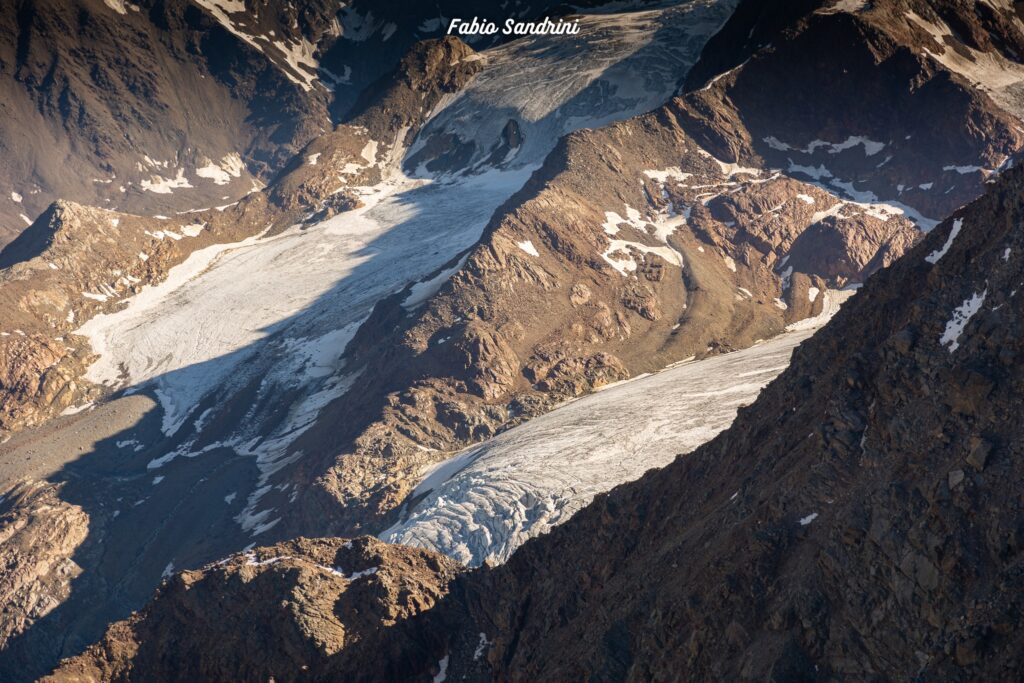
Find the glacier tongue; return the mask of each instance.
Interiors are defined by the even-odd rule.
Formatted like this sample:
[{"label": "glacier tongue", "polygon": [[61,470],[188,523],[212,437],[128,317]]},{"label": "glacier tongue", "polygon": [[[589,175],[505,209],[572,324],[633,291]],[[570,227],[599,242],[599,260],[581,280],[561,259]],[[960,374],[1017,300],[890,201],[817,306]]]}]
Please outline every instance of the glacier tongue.
[{"label": "glacier tongue", "polygon": [[[196,254],[175,269],[164,283],[143,291],[118,312],[93,318],[80,329],[101,355],[87,375],[93,381],[115,385],[126,375],[128,385],[151,384],[162,402],[166,432],[173,435],[203,397],[230,380],[233,385],[259,373],[267,384],[295,385],[297,379],[309,380],[308,393],[315,393],[322,378],[332,373],[323,360],[306,363],[299,374],[290,360],[310,344],[365,318],[376,302],[412,281],[423,278],[476,241],[494,209],[525,182],[532,168],[503,172],[497,171],[447,183],[431,183],[398,176],[364,195],[365,208],[341,214],[304,230],[295,228],[275,237],[212,248]],[[342,343],[329,353],[337,360],[345,348]]]},{"label": "glacier tongue", "polygon": [[792,350],[812,333],[810,329],[784,335],[745,350],[679,365],[656,374],[622,383],[569,403],[465,451],[438,465],[409,497],[414,501],[404,520],[381,534],[381,540],[437,550],[473,567],[487,561],[503,562],[525,541],[563,523],[600,493],[640,476],[649,469],[666,465],[677,456],[700,446],[730,425],[739,406],[751,403],[763,387],[787,367]]},{"label": "glacier tongue", "polygon": [[487,64],[478,76],[427,124],[409,155],[415,166],[430,162],[431,155],[417,153],[433,136],[442,141],[443,155],[451,155],[451,136],[474,149],[465,167],[486,163],[510,119],[517,122],[523,141],[504,158],[489,160],[503,166],[521,166],[540,163],[561,136],[583,127],[599,127],[654,109],[674,94],[681,79],[698,58],[706,41],[724,24],[737,4],[735,0],[691,0],[666,8],[620,14],[592,14],[581,17],[579,36],[542,36],[511,42],[484,52]]}]

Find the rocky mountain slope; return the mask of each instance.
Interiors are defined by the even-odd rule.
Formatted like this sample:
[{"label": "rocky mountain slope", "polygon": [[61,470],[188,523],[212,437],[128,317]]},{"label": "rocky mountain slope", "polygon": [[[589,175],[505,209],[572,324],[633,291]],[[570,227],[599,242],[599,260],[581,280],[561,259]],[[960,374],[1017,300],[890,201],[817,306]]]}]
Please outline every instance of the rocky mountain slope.
[{"label": "rocky mountain slope", "polygon": [[[945,221],[920,245],[867,283],[826,328],[796,350],[792,364],[726,432],[698,450],[605,495],[551,533],[527,543],[504,564],[458,577],[435,607],[336,653],[299,661],[283,654],[253,673],[277,679],[535,680],[540,679],[663,680],[678,678],[748,680],[905,679],[1000,680],[1014,677],[1020,663],[1020,492],[1007,483],[1019,480],[1019,424],[1011,418],[1019,402],[1020,305],[1024,171],[1013,170],[977,201]],[[71,680],[88,671],[99,680],[132,680],[149,675],[175,678],[175,662],[210,636],[167,641],[164,615],[179,613],[186,601],[176,583],[196,578],[177,579],[131,622],[115,625],[98,647],[62,665],[54,680]],[[202,618],[238,619],[250,591],[221,578],[222,569],[206,568],[201,578],[229,595]],[[208,665],[210,674],[238,670],[240,649]],[[303,642],[313,645],[323,631],[306,629]]]},{"label": "rocky mountain slope", "polygon": [[1022,143],[1019,121],[1023,110],[1019,97],[1024,71],[1018,60],[1024,49],[1024,27],[1010,2],[957,3],[938,0],[931,2],[854,2],[816,3],[813,12],[802,3],[751,3],[734,14],[688,77],[687,110],[699,141],[711,152],[746,163],[759,159],[799,177],[841,190],[854,199],[907,205],[926,218],[940,218],[980,194],[984,181],[1009,164]]},{"label": "rocky mountain slope", "polygon": [[[5,436],[0,475],[10,488],[20,476],[45,481],[63,504],[54,514],[81,530],[78,508],[88,516],[86,540],[38,546],[42,567],[75,566],[74,590],[46,589],[58,604],[33,618],[31,600],[12,611],[0,671],[24,679],[96,640],[106,623],[140,606],[161,578],[253,545],[304,535],[378,533],[400,520],[425,472],[449,457],[574,398],[689,358],[706,359],[757,343],[834,310],[843,289],[870,279],[905,252],[942,216],[1010,166],[1020,144],[1011,80],[972,80],[951,53],[997,62],[1008,79],[1016,37],[1004,5],[960,15],[939,2],[911,7],[892,2],[791,4],[769,18],[752,2],[694,2],[586,17],[570,58],[602,68],[565,76],[562,38],[532,38],[476,51],[453,39],[415,45],[391,76],[360,89],[339,125],[315,136],[260,190],[231,206],[161,220],[61,203],[1,254],[0,293],[12,315],[0,327]],[[270,32],[211,1],[206,7],[226,33],[244,32],[299,91],[287,50],[253,38]],[[767,104],[756,87],[804,69],[804,62],[822,64],[813,103],[791,83]],[[721,39],[701,47],[723,23],[725,33],[759,37],[727,56]],[[599,479],[603,489],[665,460],[652,451],[650,459]],[[929,111],[941,137],[887,134],[916,126]],[[836,44],[855,71],[848,80],[830,68]],[[31,518],[30,498],[11,497],[11,519]],[[13,584],[36,581],[29,561],[11,570]],[[374,40],[387,43],[400,31],[372,21]],[[899,177],[930,177],[949,171],[909,192]],[[706,75],[666,102],[673,84],[687,81]],[[569,498],[578,506],[598,491],[580,489]]]},{"label": "rocky mountain slope", "polygon": [[[1021,399],[1014,358],[1020,351],[1018,337],[1021,236],[1018,230],[1024,175],[1016,171],[989,194],[943,224],[924,244],[868,283],[824,331],[796,351],[792,365],[722,437],[670,466],[606,497],[539,542],[528,544],[502,568],[481,575],[460,594],[472,616],[461,632],[484,631],[492,644],[485,665],[503,678],[625,674],[642,678],[683,670],[698,678],[883,678],[1002,679],[1019,669],[1018,612],[1020,492],[1004,484],[1017,479],[1017,426],[1007,418]],[[472,638],[463,638],[450,652],[451,671],[475,668]],[[658,637],[644,638],[652,619]]]},{"label": "rocky mountain slope", "polygon": [[[0,7],[0,88],[3,94],[0,146],[6,161],[0,173],[0,246],[11,240],[57,199],[131,213],[165,214],[230,203],[272,179],[307,142],[350,117],[366,88],[391,72],[415,42],[444,36],[448,17],[479,15],[481,8],[464,0],[423,3],[317,0],[298,3],[275,0],[19,0]],[[495,11],[502,16],[525,18],[566,12],[560,4],[536,0]],[[500,34],[473,41],[479,49],[504,39]]]},{"label": "rocky mountain slope", "polygon": [[6,3],[0,11],[0,85],[5,95],[0,140],[5,160],[0,177],[0,244],[10,241],[57,198],[130,213],[162,214],[229,203],[243,196],[324,128],[331,127],[326,90],[305,90],[256,51],[230,35],[211,16],[189,1],[126,3],[119,0],[28,0]]},{"label": "rocky mountain slope", "polygon": [[[494,208],[527,180],[532,168],[501,169],[437,183],[395,175],[393,168],[425,117],[486,64],[458,41],[450,40],[415,48],[394,76],[369,90],[350,121],[309,144],[270,186],[225,209],[159,219],[131,217],[78,207],[71,213],[85,216],[80,229],[41,225],[9,248],[8,293],[19,316],[1,342],[31,344],[60,339],[58,349],[82,349],[65,376],[45,360],[25,368],[18,353],[10,353],[19,381],[8,389],[19,410],[6,424],[15,437],[2,447],[5,479],[29,475],[67,483],[60,495],[88,512],[87,541],[67,548],[68,557],[83,567],[70,598],[7,641],[0,666],[6,675],[21,679],[93,641],[107,621],[142,603],[162,575],[250,545],[254,535],[269,533],[280,520],[255,503],[272,492],[297,500],[300,489],[272,488],[269,477],[296,460],[286,446],[315,420],[321,406],[351,386],[339,358],[347,340],[377,301],[429,275],[476,241]],[[639,105],[635,99],[609,102],[609,114],[631,115]],[[705,36],[725,19],[726,11],[700,2],[701,12],[719,13],[720,21],[698,23]],[[78,250],[82,264],[66,268],[52,258],[60,247],[69,258]],[[662,52],[683,70],[697,55]],[[62,411],[68,414],[26,432],[22,427]],[[123,249],[101,250],[124,227]],[[623,60],[635,53],[631,42],[618,43]],[[654,107],[664,94],[660,88],[644,95]],[[85,611],[82,605],[98,600],[110,609]],[[603,87],[599,80],[578,82],[577,88]],[[37,390],[51,380],[64,391]],[[62,238],[62,233],[87,235],[89,239]],[[127,387],[123,395],[107,395],[116,387]]]},{"label": "rocky mountain slope", "polygon": [[[106,644],[91,648],[86,658],[68,664],[65,670],[41,680],[91,681],[152,676],[169,680],[256,680],[268,676],[288,680],[311,675],[310,665],[372,638],[382,628],[393,627],[434,606],[460,569],[452,560],[436,555],[365,538],[352,541],[299,539],[225,560],[210,572],[182,572],[161,588],[170,610],[157,609],[117,628],[121,641],[108,650]],[[241,593],[264,610],[224,622],[226,614],[210,612],[209,604],[222,604],[226,595]],[[174,633],[189,633],[195,645],[173,662],[147,661],[151,652],[160,660],[160,648],[150,647],[160,639],[178,640]],[[291,663],[279,666],[275,661],[277,652],[289,652]],[[243,649],[246,663],[240,666],[233,654]],[[123,656],[130,651],[135,661],[129,662]],[[214,640],[204,641],[198,634],[204,634]],[[386,661],[389,653],[381,652],[380,657]],[[234,637],[224,638],[229,630]]]}]

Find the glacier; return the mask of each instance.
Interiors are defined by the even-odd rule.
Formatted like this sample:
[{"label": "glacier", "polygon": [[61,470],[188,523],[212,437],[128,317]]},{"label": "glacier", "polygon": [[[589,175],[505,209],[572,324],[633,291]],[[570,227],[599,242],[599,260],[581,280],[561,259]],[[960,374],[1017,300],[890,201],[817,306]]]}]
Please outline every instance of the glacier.
[{"label": "glacier", "polygon": [[379,536],[384,541],[422,547],[441,552],[469,566],[504,562],[522,543],[566,521],[600,493],[637,478],[649,469],[663,466],[713,438],[731,424],[739,407],[752,403],[762,388],[787,367],[792,350],[818,328],[806,327],[737,352],[679,364],[655,374],[612,385],[596,393],[572,401],[460,453],[434,467],[411,494],[402,520]]},{"label": "glacier", "polygon": [[[163,440],[145,445],[159,450],[149,469],[161,468],[178,457],[199,457],[223,447],[254,458],[262,476],[252,490],[237,492],[249,502],[238,519],[247,532],[269,529],[269,518],[257,506],[268,476],[295,461],[288,446],[317,419],[318,411],[357,382],[358,368],[345,368],[342,359],[346,344],[378,301],[414,283],[422,283],[413,294],[428,294],[453,260],[476,243],[495,210],[523,185],[563,134],[584,126],[601,125],[655,108],[671,95],[709,37],[728,18],[736,1],[693,0],[679,5],[637,12],[581,15],[581,33],[567,42],[564,36],[533,36],[480,52],[483,69],[464,91],[443,102],[405,153],[410,156],[432,132],[454,129],[477,140],[481,149],[496,142],[508,116],[520,119],[525,141],[514,157],[496,165],[476,163],[443,174],[403,171],[401,163],[381,168],[386,179],[374,187],[356,188],[365,206],[313,225],[297,226],[278,234],[200,250],[172,271],[166,280],[125,301],[124,308],[86,321],[77,332],[87,337],[98,355],[86,377],[113,390],[149,391],[161,403]],[[220,420],[217,415],[237,408],[239,400],[251,406],[242,419]]]}]

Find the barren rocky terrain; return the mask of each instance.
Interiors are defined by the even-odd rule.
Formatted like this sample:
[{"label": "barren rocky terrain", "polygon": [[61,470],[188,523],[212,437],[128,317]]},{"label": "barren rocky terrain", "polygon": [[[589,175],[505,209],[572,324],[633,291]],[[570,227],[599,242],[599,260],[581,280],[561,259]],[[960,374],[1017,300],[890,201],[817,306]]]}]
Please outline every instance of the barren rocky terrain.
[{"label": "barren rocky terrain", "polygon": [[[1019,259],[1024,247],[1018,227],[1024,192],[1024,173],[1014,169],[981,199],[958,212],[897,264],[873,277],[821,332],[797,349],[793,362],[722,435],[664,468],[611,491],[549,533],[526,544],[503,565],[471,571],[446,584],[447,595],[430,594],[431,607],[392,626],[386,615],[372,637],[300,661],[285,654],[259,665],[252,675],[294,680],[438,680],[602,680],[765,680],[893,679],[1000,680],[1012,678],[1021,665],[1019,593],[1021,494],[1009,483],[1019,480],[1016,355],[1020,353]],[[241,646],[195,664],[209,633],[167,641],[189,601],[176,586],[197,579],[186,572],[129,622],[114,625],[100,644],[60,667],[53,680],[78,680],[83,671],[99,680],[133,680],[139,676],[219,675],[253,663]],[[255,591],[224,578],[222,568],[208,567],[200,576],[231,597],[202,615],[226,623]],[[305,648],[323,640],[328,630],[311,624],[301,631]],[[437,586],[451,575],[444,567],[421,584]],[[280,569],[263,572],[280,581],[302,575]]]},{"label": "barren rocky terrain", "polygon": [[[924,672],[1000,675],[1002,663],[979,654],[1013,629],[984,607],[999,581],[981,560],[976,590],[983,613],[965,614],[945,542],[980,548],[937,504],[983,483],[986,459],[1012,437],[994,416],[1012,402],[981,402],[1008,374],[1013,343],[978,341],[1012,336],[1014,237],[1022,107],[1018,98],[1024,31],[1011,4],[907,0],[780,3],[731,0],[595,7],[570,46],[554,35],[509,41],[430,39],[461,3],[402,14],[401,8],[210,1],[134,5],[93,1],[75,15],[35,1],[3,20],[17,25],[13,93],[50,59],[51,76],[32,98],[64,97],[4,125],[27,130],[38,115],[64,144],[113,136],[108,148],[76,151],[67,169],[108,156],[111,175],[151,142],[132,131],[160,128],[176,165],[140,161],[136,205],[40,180],[38,217],[0,252],[0,463],[4,612],[0,625],[0,676],[28,681],[69,656],[59,680],[227,677],[232,670],[254,678],[665,678],[682,666],[697,678],[907,677],[911,659]],[[183,195],[206,150],[170,124],[197,120],[191,109],[159,98],[190,83],[224,119],[201,129],[246,147],[206,175],[223,200],[195,202]],[[121,91],[84,80],[74,59],[114,65],[130,108],[139,67],[151,72],[154,108],[125,119],[94,95]],[[654,434],[626,466],[620,454],[557,448],[555,436],[590,418],[608,423],[610,434]],[[267,624],[262,643],[289,632],[284,653],[230,639],[214,653],[203,649],[229,623],[247,623],[245,604]],[[788,362],[788,347],[823,324],[855,290],[833,324],[797,349],[793,364],[725,434],[699,449]],[[366,533],[429,547],[469,564],[507,562],[466,574],[441,555],[363,539],[350,559],[344,538]],[[108,52],[148,40],[160,65],[122,64]],[[75,21],[84,27],[79,48],[40,40]],[[603,492],[696,447],[697,451],[606,496]],[[858,580],[890,566],[914,583]],[[961,617],[979,630],[920,630]],[[664,391],[665,414],[633,395]],[[942,468],[949,497],[921,483]],[[934,437],[943,447],[913,450],[910,440]],[[975,359],[964,372],[943,365],[950,357]],[[870,595],[855,607],[839,599],[853,591]],[[70,124],[61,101],[87,112]],[[204,624],[179,639],[180,623]],[[233,595],[211,607],[202,595]],[[521,17],[547,10],[525,3]]]}]

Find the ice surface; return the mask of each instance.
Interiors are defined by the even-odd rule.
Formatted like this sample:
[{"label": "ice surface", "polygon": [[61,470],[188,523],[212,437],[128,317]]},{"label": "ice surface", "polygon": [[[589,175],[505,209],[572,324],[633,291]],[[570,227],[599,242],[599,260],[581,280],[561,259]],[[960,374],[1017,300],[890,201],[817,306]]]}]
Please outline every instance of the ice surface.
[{"label": "ice surface", "polygon": [[441,267],[451,256],[467,249],[478,237],[494,209],[525,182],[531,168],[488,173],[446,184],[430,184],[401,177],[390,180],[365,197],[366,207],[342,214],[305,230],[294,229],[273,237],[211,247],[195,252],[160,285],[146,288],[118,312],[94,317],[78,331],[88,337],[101,358],[89,368],[88,379],[108,385],[153,383],[166,412],[165,425],[172,434],[202,397],[225,380],[243,360],[257,352],[257,342],[275,335],[275,350],[301,339],[314,339],[363,319],[379,299]]},{"label": "ice surface", "polygon": [[455,133],[462,141],[473,141],[476,147],[470,166],[486,159],[500,139],[508,120],[517,120],[523,139],[521,148],[508,163],[517,166],[539,163],[562,135],[582,127],[597,127],[653,109],[675,93],[679,79],[696,60],[707,39],[726,21],[736,4],[736,0],[690,0],[671,7],[630,13],[582,15],[579,34],[568,41],[565,36],[539,36],[513,41],[485,52],[484,70],[425,128],[423,138],[434,134]]},{"label": "ice surface", "polygon": [[475,566],[487,559],[502,562],[526,540],[562,523],[597,494],[636,478],[652,467],[660,467],[707,441],[730,424],[739,406],[751,402],[763,386],[787,366],[792,349],[812,333],[805,329],[738,352],[683,364],[647,377],[625,382],[569,403],[457,455],[431,470],[411,498],[417,501],[401,522],[380,535],[383,540],[433,549]]}]

